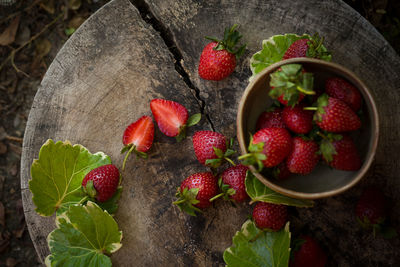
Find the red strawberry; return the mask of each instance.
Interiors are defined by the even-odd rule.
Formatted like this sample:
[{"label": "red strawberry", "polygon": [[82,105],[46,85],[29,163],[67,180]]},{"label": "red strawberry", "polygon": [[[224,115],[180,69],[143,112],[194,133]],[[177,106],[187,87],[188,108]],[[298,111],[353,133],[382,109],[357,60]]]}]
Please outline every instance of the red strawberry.
[{"label": "red strawberry", "polygon": [[327,256],[317,242],[312,238],[308,236],[303,236],[297,240],[296,239],[294,248],[293,257],[290,263],[290,267],[324,267],[327,261]]},{"label": "red strawberry", "polygon": [[266,229],[272,231],[278,231],[284,226],[287,221],[287,207],[284,205],[279,205],[270,203],[262,202],[258,202],[255,206],[253,210],[252,216],[254,221],[256,225],[259,229]]},{"label": "red strawberry", "polygon": [[226,197],[237,202],[242,202],[246,201],[249,197],[246,191],[245,184],[245,180],[248,168],[248,167],[240,164],[239,165],[230,167],[223,172],[221,176],[221,180],[219,181],[221,190]]},{"label": "red strawberry", "polygon": [[243,165],[250,165],[257,164],[260,171],[263,167],[272,167],[277,165],[283,161],[286,158],[290,151],[292,144],[291,136],[287,130],[282,128],[266,128],[256,132],[250,141],[250,144],[248,149],[250,153],[240,156],[238,160],[243,160]]},{"label": "red strawberry", "polygon": [[355,212],[358,220],[365,228],[377,227],[382,224],[385,220],[388,214],[388,202],[381,190],[375,187],[367,187],[362,193],[357,203]]},{"label": "red strawberry", "polygon": [[112,164],[107,164],[109,165],[104,165],[96,168],[90,171],[83,179],[82,184],[84,190],[90,197],[95,198],[100,202],[105,202],[113,196],[117,189],[119,184],[120,176],[118,169]]},{"label": "red strawberry", "polygon": [[217,132],[209,131],[197,131],[193,136],[193,145],[196,157],[201,164],[209,166],[216,168],[219,167],[224,159],[234,164],[229,158],[234,152],[233,150],[229,149],[229,145],[227,145],[227,141],[225,136]]},{"label": "red strawberry", "polygon": [[338,99],[344,102],[351,108],[355,111],[359,110],[361,106],[362,98],[360,93],[357,88],[345,80],[338,77],[333,77],[335,78],[330,78],[326,80],[325,85],[325,89],[326,93],[330,96]]},{"label": "red strawberry", "polygon": [[206,45],[202,52],[199,63],[198,72],[201,78],[208,80],[212,80],[216,81],[221,80],[229,76],[234,70],[236,66],[236,61],[243,53],[246,45],[241,46],[240,48],[235,51],[234,48],[238,42],[242,37],[236,29],[238,25],[234,24],[231,28],[226,28],[223,41],[213,37],[207,37],[205,38],[214,41]]},{"label": "red strawberry", "polygon": [[303,104],[299,104],[293,107],[286,107],[284,108],[282,117],[288,129],[295,133],[300,134],[305,134],[311,131],[313,127],[313,112],[308,110],[303,110],[304,106]]},{"label": "red strawberry", "polygon": [[352,139],[347,135],[336,135],[334,139],[327,138],[331,140],[323,140],[321,143],[321,150],[324,160],[332,167],[336,169],[348,171],[355,171],[360,169],[361,165],[361,160],[359,154],[355,145]]},{"label": "red strawberry", "polygon": [[279,180],[283,180],[287,178],[292,174],[289,170],[287,166],[287,165],[286,161],[283,161],[275,167],[274,166],[273,173],[274,178],[278,179]]},{"label": "red strawberry", "polygon": [[292,149],[287,159],[287,164],[288,168],[291,173],[304,174],[302,175],[311,173],[314,168],[319,161],[320,155],[316,153],[319,151],[319,147],[317,143],[312,140],[306,140],[300,137],[294,137],[293,142]]},{"label": "red strawberry", "polygon": [[147,116],[143,116],[128,126],[125,130],[123,136],[123,141],[124,147],[121,152],[129,151],[126,155],[123,163],[122,170],[126,169],[125,168],[125,164],[127,159],[132,152],[136,153],[139,157],[148,158],[146,153],[151,147],[153,142],[154,134],[154,125],[151,117]]},{"label": "red strawberry", "polygon": [[302,39],[297,40],[290,45],[283,56],[282,60],[293,58],[301,57],[305,57],[318,58],[329,61],[331,60],[331,55],[322,44],[324,38],[320,38],[317,33],[313,37]]},{"label": "red strawberry", "polygon": [[174,202],[180,209],[186,212],[190,215],[195,216],[195,212],[201,212],[201,210],[206,208],[210,206],[212,202],[211,203],[210,199],[217,195],[219,189],[218,187],[217,180],[211,172],[205,172],[203,173],[199,173],[193,174],[186,178],[181,184],[176,194],[178,200]]},{"label": "red strawberry", "polygon": [[359,129],[361,126],[361,120],[353,110],[342,101],[338,99],[329,96],[324,94],[319,97],[317,101],[319,107],[306,108],[310,110],[312,109],[317,111],[314,115],[314,119],[319,127],[323,130],[330,132],[340,132],[353,131]]},{"label": "red strawberry", "polygon": [[194,125],[198,123],[201,118],[201,114],[195,114],[188,118],[188,112],[184,106],[176,102],[168,100],[160,99],[153,99],[150,103],[150,107],[154,118],[157,123],[159,128],[162,133],[168,136],[172,137],[176,137],[178,141],[184,139],[186,135],[186,128]]},{"label": "red strawberry", "polygon": [[282,66],[277,70],[270,75],[270,89],[269,94],[271,98],[276,99],[281,103],[286,106],[294,106],[302,100],[306,94],[311,95],[316,94],[313,90],[313,74],[311,73],[305,72],[300,64],[288,64]]},{"label": "red strawberry", "polygon": [[256,131],[260,130],[261,129],[274,127],[281,128],[286,128],[286,126],[284,122],[283,123],[282,113],[282,109],[278,108],[269,111],[265,111],[260,114],[257,121],[256,127]]}]

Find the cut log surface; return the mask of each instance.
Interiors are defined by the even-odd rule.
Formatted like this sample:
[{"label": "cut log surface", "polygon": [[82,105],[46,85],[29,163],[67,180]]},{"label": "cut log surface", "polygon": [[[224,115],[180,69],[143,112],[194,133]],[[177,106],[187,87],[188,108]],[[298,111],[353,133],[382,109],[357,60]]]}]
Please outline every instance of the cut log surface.
[{"label": "cut log surface", "polygon": [[[31,162],[38,157],[39,148],[47,139],[66,140],[84,145],[92,152],[102,151],[109,155],[115,165],[121,168],[123,157],[119,152],[122,146],[122,134],[126,126],[143,115],[151,115],[149,103],[152,98],[162,98],[176,101],[187,107],[190,114],[201,112],[203,116],[201,123],[188,131],[189,137],[181,143],[163,135],[156,129],[154,145],[147,160],[130,158],[122,181],[123,191],[118,212],[115,217],[123,233],[123,247],[111,257],[114,266],[225,266],[221,254],[232,242],[231,238],[251,212],[251,206],[244,204],[234,208],[229,204],[219,201],[204,213],[196,217],[188,216],[172,205],[176,189],[184,178],[193,173],[208,170],[197,162],[192,147],[191,137],[194,131],[202,129],[218,131],[228,136],[234,136],[237,105],[250,77],[249,57],[261,48],[261,41],[275,34],[292,33],[318,33],[325,38],[325,44],[333,54],[333,61],[343,65],[357,74],[373,92],[379,109],[381,133],[375,161],[368,174],[357,186],[341,195],[317,201],[312,209],[290,209],[292,237],[301,232],[314,236],[323,246],[329,256],[328,266],[398,266],[400,262],[399,238],[387,240],[360,229],[354,216],[354,206],[363,188],[368,185],[377,185],[393,200],[392,223],[397,226],[400,222],[399,192],[400,188],[398,152],[400,148],[400,59],[393,49],[369,23],[343,2],[334,0],[323,1],[313,0],[306,1],[274,0],[225,1],[167,0],[136,1],[114,0],[90,17],[64,45],[47,71],[34,100],[25,133],[21,166],[21,185],[25,215],[29,231],[39,256],[42,260],[49,254],[46,237],[55,227],[54,218],[40,217],[36,212],[28,186]],[[207,41],[202,36],[221,36],[224,28],[238,23],[248,47],[232,76],[220,82],[213,82],[200,79],[197,72],[198,57]]]}]

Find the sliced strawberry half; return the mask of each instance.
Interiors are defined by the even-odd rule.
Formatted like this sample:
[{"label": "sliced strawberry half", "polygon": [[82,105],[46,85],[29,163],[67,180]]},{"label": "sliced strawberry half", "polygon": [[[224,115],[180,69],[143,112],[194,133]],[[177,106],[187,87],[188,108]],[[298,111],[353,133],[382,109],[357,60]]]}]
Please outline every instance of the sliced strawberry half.
[{"label": "sliced strawberry half", "polygon": [[161,132],[167,136],[171,137],[175,137],[179,141],[183,140],[186,136],[186,128],[194,125],[198,123],[201,118],[201,114],[194,114],[189,119],[187,109],[182,105],[176,102],[168,100],[160,99],[153,99],[150,103],[150,107],[154,118],[157,123],[159,128]]},{"label": "sliced strawberry half", "polygon": [[151,148],[153,142],[154,136],[154,125],[151,117],[147,116],[142,116],[136,121],[130,124],[125,130],[123,136],[123,141],[124,147],[121,151],[121,153],[129,152],[126,155],[123,163],[122,170],[126,169],[125,168],[126,160],[133,151],[138,157],[147,158],[146,152]]}]

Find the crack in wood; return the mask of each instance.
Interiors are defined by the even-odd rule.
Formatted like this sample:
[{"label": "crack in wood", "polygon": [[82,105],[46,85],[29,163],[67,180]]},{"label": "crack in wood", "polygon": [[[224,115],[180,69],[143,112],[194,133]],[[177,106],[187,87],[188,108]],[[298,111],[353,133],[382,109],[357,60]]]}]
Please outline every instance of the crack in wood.
[{"label": "crack in wood", "polygon": [[190,77],[183,67],[181,63],[183,59],[182,53],[179,50],[173,39],[172,35],[168,28],[159,20],[157,19],[151,11],[147,3],[143,0],[129,0],[138,10],[143,20],[147,23],[156,31],[160,34],[160,36],[168,48],[169,52],[173,55],[175,61],[174,65],[177,72],[182,78],[186,85],[194,92],[194,96],[200,108],[201,114],[205,116],[212,130],[215,131],[214,125],[209,115],[206,111],[206,103],[204,99],[200,96],[200,90],[194,86],[190,79]]}]

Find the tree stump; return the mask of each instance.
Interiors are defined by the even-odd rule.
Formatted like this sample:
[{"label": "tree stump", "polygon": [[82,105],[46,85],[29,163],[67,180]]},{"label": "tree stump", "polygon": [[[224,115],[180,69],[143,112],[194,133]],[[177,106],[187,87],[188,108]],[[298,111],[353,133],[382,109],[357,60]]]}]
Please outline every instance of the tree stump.
[{"label": "tree stump", "polygon": [[[122,146],[122,134],[126,126],[143,115],[150,115],[149,101],[155,97],[177,101],[186,106],[191,114],[200,112],[204,115],[201,124],[190,129],[188,138],[180,143],[163,135],[156,129],[154,145],[147,160],[129,159],[122,183],[123,190],[119,209],[115,217],[123,233],[123,247],[111,257],[115,266],[224,266],[222,255],[224,249],[231,245],[231,239],[252,209],[247,203],[234,208],[228,203],[218,202],[204,214],[190,218],[172,205],[175,191],[181,181],[192,173],[208,170],[197,162],[192,147],[191,136],[194,131],[202,129],[214,130],[229,136],[235,136],[235,122],[237,105],[250,77],[249,57],[261,48],[261,41],[275,34],[292,33],[318,33],[325,38],[325,44],[333,54],[333,61],[343,65],[356,73],[375,94],[381,120],[380,139],[375,161],[368,174],[359,185],[341,195],[316,201],[315,207],[307,209],[291,209],[292,237],[301,231],[311,234],[322,244],[329,255],[329,266],[393,266],[400,263],[399,238],[391,240],[376,238],[359,228],[354,215],[354,206],[363,187],[373,184],[382,188],[393,201],[392,220],[395,225],[399,223],[399,162],[396,155],[400,148],[400,59],[392,48],[370,24],[342,1],[238,0],[225,1],[167,0],[138,1],[114,0],[90,17],[64,45],[47,71],[34,100],[26,128],[21,165],[21,182],[24,210],[29,231],[39,256],[42,260],[49,254],[46,237],[55,227],[54,218],[43,218],[35,213],[28,185],[32,160],[38,157],[39,148],[48,138],[82,144],[92,152],[102,151],[109,155],[116,166],[121,168],[123,157],[119,152]],[[211,82],[200,79],[197,73],[197,65],[202,49],[207,42],[202,36],[222,36],[224,28],[238,23],[248,47],[232,76],[220,82]]]}]

